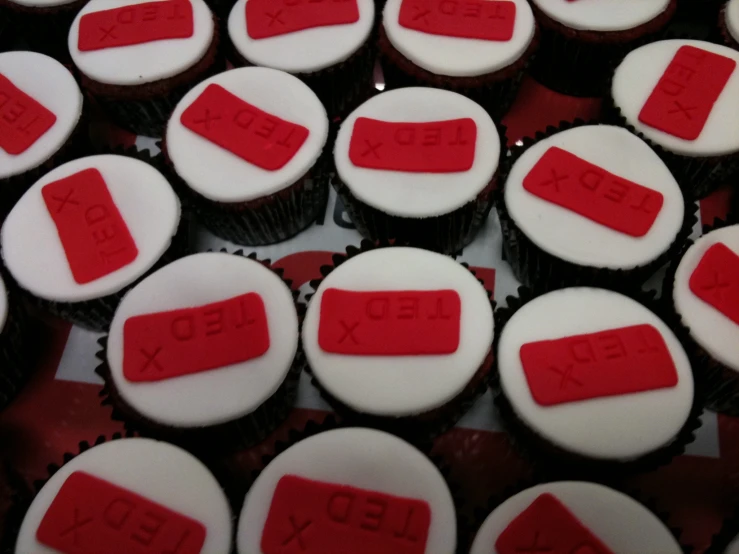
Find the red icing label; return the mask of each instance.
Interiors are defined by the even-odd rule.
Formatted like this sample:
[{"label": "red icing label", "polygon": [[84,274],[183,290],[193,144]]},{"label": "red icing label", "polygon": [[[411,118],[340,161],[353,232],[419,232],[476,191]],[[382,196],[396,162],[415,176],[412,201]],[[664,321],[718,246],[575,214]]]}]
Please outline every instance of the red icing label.
[{"label": "red icing label", "polygon": [[378,554],[382,553],[403,554],[424,554],[431,518],[431,511],[427,502],[343,485],[314,481],[291,475],[281,477],[276,487],[261,539],[261,549],[266,554]]},{"label": "red icing label", "polygon": [[476,139],[476,125],[474,120],[470,118],[443,121],[418,123],[388,122],[362,117],[358,117],[354,123],[349,150],[349,158],[355,166],[366,168],[410,172],[443,173],[468,171],[474,163]]},{"label": "red icing label", "polygon": [[202,523],[121,487],[78,470],[69,475],[46,512],[36,532],[36,539],[42,544],[64,554],[89,554],[94,553],[123,554],[197,554],[201,552],[206,536],[206,528]]},{"label": "red icing label", "polygon": [[79,51],[92,51],[109,48],[127,46],[162,40],[188,38],[194,35],[193,9],[189,0],[167,0],[159,2],[149,2],[90,13],[81,17],[79,26],[78,47]]},{"label": "red icing label", "polygon": [[496,541],[495,547],[497,554],[613,554],[613,552],[580,521],[554,496],[545,492],[539,496],[505,528]]},{"label": "red icing label", "polygon": [[513,35],[516,13],[516,6],[514,2],[493,0],[403,0],[399,11],[399,22],[401,26],[426,33],[445,36],[493,41],[510,41]]},{"label": "red icing label", "polygon": [[359,21],[359,12],[357,0],[249,0],[246,4],[246,11],[247,33],[251,39],[260,39],[292,33],[303,30],[318,27],[351,24]]},{"label": "red icing label", "polygon": [[699,137],[715,103],[722,92],[736,66],[736,60],[690,46],[682,46],[677,52],[639,114],[639,121],[664,132],[686,140],[694,140]]},{"label": "red icing label", "polygon": [[534,400],[540,405],[549,406],[602,397],[615,396],[677,386],[678,377],[675,365],[663,337],[655,327],[644,324],[619,328],[588,334],[576,335],[558,339],[528,343],[521,346],[520,356],[527,381]]},{"label": "red icing label", "polygon": [[138,249],[121,214],[115,204],[101,173],[97,169],[91,168],[43,186],[41,193],[48,211],[54,222],[75,282],[83,284],[93,281],[111,273],[133,262],[138,254]]},{"label": "red icing label", "polygon": [[659,192],[622,178],[557,147],[550,147],[526,176],[522,183],[525,190],[545,200],[574,212],[595,222],[630,236],[641,237],[648,233],[659,213],[664,202],[664,196]]},{"label": "red icing label", "polygon": [[11,155],[18,155],[24,152],[30,147],[53,126],[57,119],[55,115],[41,104],[18,88],[6,77],[0,74],[0,148]]},{"label": "red icing label", "polygon": [[739,325],[739,256],[723,244],[718,243],[711,246],[704,254],[691,276],[689,282],[690,289],[696,296],[716,309],[735,323]]},{"label": "red icing label", "polygon": [[454,353],[458,348],[460,336],[461,301],[455,290],[395,291],[358,292],[331,288],[324,292],[321,302],[318,338],[320,348],[326,352],[353,355],[434,355]]},{"label": "red icing label", "polygon": [[291,160],[301,147],[309,135],[309,131],[306,127],[286,121],[259,109],[234,95],[219,85],[211,84],[203,92],[182,114],[181,121],[185,127],[246,161],[263,169],[272,171],[280,169]]},{"label": "red icing label", "polygon": [[123,374],[127,380],[136,382],[157,381],[219,368],[257,358],[266,353],[270,346],[269,332],[264,305],[261,297],[255,293],[248,293],[226,300],[196,307],[142,315],[127,319],[124,326]]}]

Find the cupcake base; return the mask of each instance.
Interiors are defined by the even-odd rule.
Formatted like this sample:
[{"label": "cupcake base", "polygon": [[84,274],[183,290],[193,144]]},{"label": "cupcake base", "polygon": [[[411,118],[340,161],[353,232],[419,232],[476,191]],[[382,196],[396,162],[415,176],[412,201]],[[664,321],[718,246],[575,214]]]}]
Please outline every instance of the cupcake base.
[{"label": "cupcake base", "polygon": [[34,364],[28,338],[31,332],[29,319],[24,307],[14,290],[8,288],[8,314],[3,331],[0,335],[0,411],[7,406],[18,392],[29,376]]}]

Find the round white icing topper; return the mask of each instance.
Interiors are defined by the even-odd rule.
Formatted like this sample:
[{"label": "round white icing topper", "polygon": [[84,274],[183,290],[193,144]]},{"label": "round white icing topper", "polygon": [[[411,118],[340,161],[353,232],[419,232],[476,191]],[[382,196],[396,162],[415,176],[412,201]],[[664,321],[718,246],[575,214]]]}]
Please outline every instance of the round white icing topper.
[{"label": "round white icing topper", "polygon": [[8,0],[11,4],[13,3],[28,7],[35,8],[52,8],[65,5],[70,4],[78,0]]},{"label": "round white icing topper", "polygon": [[533,0],[534,4],[552,19],[572,29],[590,31],[621,31],[631,29],[645,24],[659,16],[667,10],[672,0],[594,0],[580,1],[558,0]]},{"label": "round white icing topper", "polygon": [[725,8],[726,25],[729,32],[735,41],[739,42],[739,0],[729,0]]},{"label": "round white icing topper", "polygon": [[1,333],[4,329],[8,319],[9,309],[9,301],[7,289],[4,281],[0,278],[0,331]]}]

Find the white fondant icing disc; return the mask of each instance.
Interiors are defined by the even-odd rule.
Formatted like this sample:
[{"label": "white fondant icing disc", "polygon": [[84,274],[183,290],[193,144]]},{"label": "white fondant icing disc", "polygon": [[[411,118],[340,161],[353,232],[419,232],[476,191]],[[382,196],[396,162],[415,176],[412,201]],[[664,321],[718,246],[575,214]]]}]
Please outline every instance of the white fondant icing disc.
[{"label": "white fondant icing disc", "polygon": [[[593,288],[569,288],[552,292],[536,298],[519,309],[501,331],[497,353],[501,385],[516,414],[527,426],[546,440],[567,451],[597,459],[627,461],[661,448],[672,441],[686,422],[693,403],[694,386],[690,363],[675,335],[656,315],[637,302],[615,292]],[[523,370],[520,354],[521,346],[528,343],[602,331],[640,324],[650,324],[661,333],[674,362],[678,378],[677,386],[636,393],[602,397],[547,406],[541,405],[534,400]]]},{"label": "white fondant icing disc", "polygon": [[642,25],[661,15],[669,6],[671,0],[588,0],[575,2],[564,0],[532,0],[550,18],[572,29],[592,31],[621,31],[631,29]]},{"label": "white fondant icing disc", "polygon": [[61,64],[52,58],[35,52],[13,51],[0,54],[0,72],[18,88],[37,101],[56,116],[56,120],[52,127],[25,151],[18,155],[10,155],[0,147],[0,180],[20,174],[38,167],[51,158],[67,141],[76,127],[81,117],[83,105],[83,96],[72,74]]},{"label": "white fondant icing disc", "polygon": [[729,545],[726,549],[724,554],[739,554],[739,537],[736,537]]},{"label": "white fondant icing disc", "polygon": [[[102,155],[83,158],[64,164],[47,174],[30,188],[10,212],[0,232],[3,259],[8,269],[20,286],[39,298],[61,302],[79,302],[103,297],[119,291],[139,278],[155,264],[170,245],[179,225],[181,212],[179,200],[165,178],[149,164],[127,157],[111,155]],[[99,169],[114,202],[125,222],[139,252],[134,261],[107,275],[83,284],[76,283],[55,224],[50,215],[42,196],[42,188],[46,185],[91,168]]]},{"label": "white fondant icing disc", "polygon": [[739,43],[739,0],[730,0],[725,9],[727,27],[732,37]]},{"label": "white fondant icing disc", "polygon": [[9,0],[10,3],[15,3],[24,6],[35,8],[48,8],[70,4],[77,0]]},{"label": "white fondant icing disc", "polygon": [[[107,355],[113,381],[122,399],[145,417],[161,424],[177,427],[194,427],[214,425],[236,419],[254,411],[279,388],[292,364],[298,346],[298,320],[291,291],[279,277],[260,263],[240,256],[222,253],[200,253],[177,260],[149,276],[129,292],[118,307],[110,328]],[[230,299],[251,292],[259,294],[264,304],[269,332],[269,349],[262,356],[221,368],[153,382],[131,382],[123,375],[124,325],[129,318],[140,315],[199,306]]]},{"label": "white fondant icing disc", "polygon": [[[533,145],[515,163],[505,184],[504,201],[511,217],[528,238],[546,252],[573,264],[619,269],[628,269],[651,262],[665,252],[674,241],[683,223],[684,215],[684,200],[678,184],[666,166],[649,146],[627,130],[612,126],[598,125],[579,127],[558,133]],[[664,203],[654,223],[645,236],[635,237],[615,230],[537,196],[523,188],[523,181],[540,159],[552,147],[558,147],[608,171],[622,178],[659,192],[663,195]]]},{"label": "white fondant icing disc", "polygon": [[247,494],[238,524],[237,547],[239,554],[264,554],[260,546],[262,533],[277,483],[284,475],[295,475],[307,479],[350,486],[408,498],[426,501],[432,511],[425,554],[454,554],[456,546],[456,527],[455,510],[451,495],[438,469],[420,452],[397,437],[380,431],[362,428],[346,428],[321,433],[296,444],[281,454],[267,465]]},{"label": "white fondant icing disc", "polygon": [[[494,330],[492,312],[486,291],[468,270],[449,257],[419,249],[398,247],[368,251],[346,261],[325,278],[310,302],[302,333],[304,348],[314,375],[327,390],[345,404],[360,412],[382,416],[401,417],[429,411],[442,405],[461,393],[481,366],[491,348]],[[328,353],[319,346],[318,339],[323,293],[329,288],[354,291],[415,290],[456,290],[461,300],[460,340],[456,353],[445,355],[389,356],[363,356]]]},{"label": "white fondant icing disc", "polygon": [[8,296],[7,289],[2,279],[0,279],[0,333],[4,330],[5,325],[7,321],[9,309],[9,301]]},{"label": "white fondant icing disc", "polygon": [[232,527],[230,510],[226,496],[215,478],[202,463],[186,451],[164,442],[141,438],[131,438],[110,441],[91,448],[64,465],[51,477],[34,499],[22,523],[15,549],[15,554],[54,554],[59,552],[36,541],[36,532],[48,509],[67,478],[74,472],[81,471],[133,492],[183,515],[197,520],[206,527],[206,536],[201,552],[211,554],[227,554],[231,552],[231,539]]}]

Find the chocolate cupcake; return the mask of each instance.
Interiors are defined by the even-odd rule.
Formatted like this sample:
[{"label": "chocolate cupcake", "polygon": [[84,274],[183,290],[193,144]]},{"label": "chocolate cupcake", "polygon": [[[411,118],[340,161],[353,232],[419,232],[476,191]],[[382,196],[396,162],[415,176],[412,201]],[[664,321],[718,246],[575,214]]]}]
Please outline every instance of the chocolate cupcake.
[{"label": "chocolate cupcake", "polygon": [[302,341],[310,368],[323,394],[339,413],[356,423],[385,429],[413,440],[427,439],[450,428],[485,390],[491,365],[494,327],[490,295],[468,269],[446,256],[414,248],[389,247],[374,249],[351,257],[332,270],[320,283],[310,302],[302,334]]},{"label": "chocolate cupcake", "polygon": [[348,213],[359,232],[371,241],[396,239],[400,242],[446,253],[455,253],[471,242],[484,223],[492,204],[492,192],[497,175],[504,144],[493,121],[481,106],[457,93],[431,88],[408,88],[382,93],[363,104],[342,123],[336,142],[334,158],[337,173],[336,186]]},{"label": "chocolate cupcake", "polygon": [[739,317],[735,293],[736,282],[739,277],[739,225],[732,225],[706,233],[687,249],[673,273],[669,276],[665,289],[670,292],[675,311],[687,329],[684,341],[696,371],[707,380],[707,404],[711,409],[739,415]]},{"label": "chocolate cupcake", "polygon": [[32,367],[33,362],[30,353],[29,326],[25,308],[15,291],[9,290],[0,277],[0,410],[7,406],[27,379]]},{"label": "chocolate cupcake", "polygon": [[561,481],[533,486],[511,497],[495,509],[482,523],[469,554],[564,553],[633,554],[637,553],[682,554],[683,550],[671,532],[658,517],[641,504],[623,493],[595,483],[572,481]]},{"label": "chocolate cupcake", "polygon": [[516,96],[523,73],[537,48],[538,41],[535,21],[529,4],[524,0],[491,1],[483,0],[431,0],[388,0],[384,10],[379,42],[387,87],[428,86],[459,92],[480,104],[498,121],[504,116]]},{"label": "chocolate cupcake", "polygon": [[729,0],[724,6],[720,13],[719,26],[725,44],[735,50],[739,50],[739,2],[736,0]]},{"label": "chocolate cupcake", "polygon": [[137,134],[160,137],[173,108],[189,89],[203,79],[222,69],[223,65],[218,55],[219,35],[215,19],[204,0],[91,0],[76,18],[70,29],[68,43],[73,62],[81,74],[83,88],[94,97],[114,123]]},{"label": "chocolate cupcake", "polygon": [[324,432],[298,442],[272,460],[260,474],[247,494],[239,520],[236,541],[238,554],[270,554],[282,552],[377,554],[455,554],[457,543],[455,507],[449,490],[439,470],[422,453],[393,435],[365,428],[344,428]]},{"label": "chocolate cupcake", "polygon": [[694,203],[684,197],[669,169],[647,144],[623,128],[605,125],[580,125],[570,128],[568,124],[563,130],[545,135],[513,151],[513,161],[497,205],[502,229],[504,257],[521,283],[538,290],[583,284],[622,285],[627,282],[635,286],[644,282],[684,246],[696,220]]},{"label": "chocolate cupcake", "polygon": [[535,15],[542,31],[540,52],[532,67],[532,73],[536,79],[546,86],[564,94],[579,96],[601,96],[606,90],[613,68],[625,54],[641,43],[649,40],[666,27],[675,12],[676,0],[590,0],[586,2],[574,2],[570,0],[531,0]]},{"label": "chocolate cupcake", "polygon": [[9,214],[0,233],[3,260],[14,280],[45,309],[76,324],[99,331],[106,329],[122,296],[130,286],[157,266],[175,257],[182,246],[176,236],[180,225],[180,203],[166,179],[153,167],[141,161],[124,156],[103,155],[84,158],[67,163],[47,174],[29,189]]},{"label": "chocolate cupcake", "polygon": [[0,54],[0,98],[4,99],[0,107],[0,211],[8,211],[20,197],[43,173],[79,154],[80,146],[86,138],[83,96],[73,76],[62,64],[47,56],[35,52],[15,51]]},{"label": "chocolate cupcake", "polygon": [[67,462],[43,485],[30,506],[21,525],[14,552],[18,554],[50,554],[56,552],[104,552],[110,554],[129,554],[135,552],[152,552],[229,554],[232,550],[232,519],[228,501],[217,480],[201,462],[187,452],[167,443],[141,438],[129,438],[105,442],[89,449]]},{"label": "chocolate cupcake", "polygon": [[558,475],[595,475],[611,478],[622,473],[648,469],[666,462],[683,451],[685,445],[693,440],[692,431],[699,425],[700,403],[696,398],[690,361],[674,333],[662,319],[636,300],[609,290],[583,287],[557,290],[526,301],[517,309],[500,311],[495,353],[498,375],[497,402],[501,415],[522,448],[537,460],[540,471]]},{"label": "chocolate cupcake", "polygon": [[228,31],[232,47],[231,61],[238,66],[253,65],[281,70],[297,76],[314,91],[326,108],[330,117],[343,117],[374,92],[375,49],[372,34],[375,18],[375,6],[373,0],[339,0],[327,4],[323,2],[296,2],[288,0],[238,0],[231,11],[228,21]]},{"label": "chocolate cupcake", "polygon": [[213,233],[235,243],[253,246],[274,243],[292,237],[307,227],[324,211],[328,195],[329,174],[326,159],[330,154],[327,144],[329,124],[325,109],[315,94],[300,79],[283,72],[266,68],[251,67],[232,70],[215,76],[200,84],[187,94],[176,108],[167,127],[165,148],[174,170],[182,182],[200,222]]},{"label": "chocolate cupcake", "polygon": [[107,340],[105,363],[101,370],[114,406],[124,415],[130,427],[143,433],[195,448],[220,449],[246,448],[262,440],[286,418],[294,402],[304,358],[298,347],[298,319],[292,293],[280,277],[259,262],[242,256],[223,253],[202,253],[183,258],[168,265],[146,278],[127,294],[116,311]]},{"label": "chocolate cupcake", "polygon": [[665,40],[643,46],[630,53],[616,69],[611,86],[611,97],[614,107],[614,119],[645,140],[657,151],[686,192],[697,198],[702,198],[725,183],[726,177],[739,169],[739,71],[736,66],[739,59],[739,52],[720,45],[694,40]]}]

